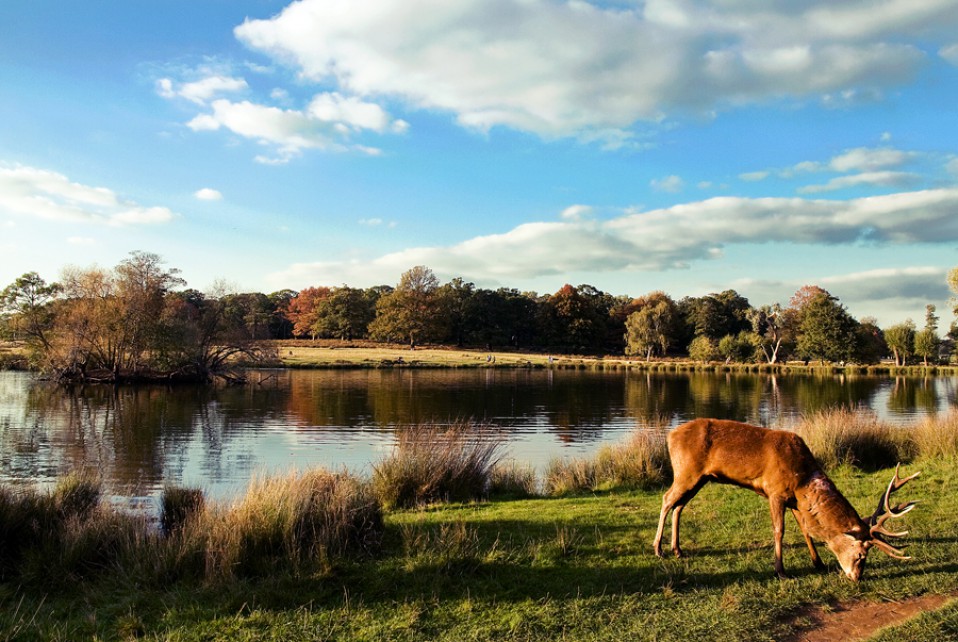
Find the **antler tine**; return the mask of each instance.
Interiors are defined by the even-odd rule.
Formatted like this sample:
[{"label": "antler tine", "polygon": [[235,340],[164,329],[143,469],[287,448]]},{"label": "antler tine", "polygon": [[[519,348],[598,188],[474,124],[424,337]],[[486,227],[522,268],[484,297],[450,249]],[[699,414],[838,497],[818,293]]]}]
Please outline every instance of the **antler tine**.
[{"label": "antler tine", "polygon": [[913,501],[896,505],[894,508],[890,507],[890,496],[908,482],[920,475],[920,471],[913,474],[903,479],[899,476],[900,468],[900,463],[898,463],[894,475],[880,501],[878,507],[869,520],[873,526],[877,526],[881,523],[878,520],[884,515],[895,517],[903,515],[913,508],[917,501]]},{"label": "antler tine", "polygon": [[872,542],[877,548],[890,557],[901,560],[908,560],[912,559],[911,557],[906,555],[902,549],[896,548],[888,543],[878,539],[871,540]]}]

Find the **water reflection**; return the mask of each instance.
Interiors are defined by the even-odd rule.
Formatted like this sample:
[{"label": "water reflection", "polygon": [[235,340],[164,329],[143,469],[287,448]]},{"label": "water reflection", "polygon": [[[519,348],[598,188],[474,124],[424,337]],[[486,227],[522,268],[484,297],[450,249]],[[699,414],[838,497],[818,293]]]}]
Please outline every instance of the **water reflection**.
[{"label": "water reflection", "polygon": [[199,484],[215,494],[229,495],[245,485],[254,473],[320,465],[365,470],[390,447],[395,429],[422,421],[450,422],[470,418],[499,425],[508,433],[511,455],[540,467],[557,455],[584,454],[636,427],[664,420],[673,424],[698,416],[715,416],[764,424],[837,405],[870,407],[888,419],[901,420],[956,404],[954,378],[896,378],[708,373],[678,374],[528,370],[349,370],[341,371],[266,371],[255,373],[251,386],[220,389],[194,387],[84,388],[68,392],[19,373],[0,373],[0,481],[47,481],[75,467],[98,468],[112,491],[127,495],[156,495],[166,482]]}]

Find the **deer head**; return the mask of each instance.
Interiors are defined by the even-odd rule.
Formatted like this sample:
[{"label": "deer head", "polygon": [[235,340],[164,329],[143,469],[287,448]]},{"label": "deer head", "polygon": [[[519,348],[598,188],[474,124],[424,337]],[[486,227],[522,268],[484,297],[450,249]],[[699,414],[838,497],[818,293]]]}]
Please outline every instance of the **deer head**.
[{"label": "deer head", "polygon": [[855,581],[860,579],[864,570],[866,558],[869,550],[874,547],[893,558],[901,560],[912,559],[904,554],[903,548],[895,548],[883,538],[898,538],[907,535],[908,531],[895,532],[887,530],[884,525],[887,519],[899,517],[910,511],[917,503],[917,501],[898,504],[893,507],[889,504],[891,495],[909,481],[919,476],[919,472],[902,479],[899,474],[901,468],[899,464],[891,481],[879,502],[878,508],[867,520],[862,522],[862,526],[836,536],[827,541],[828,546],[836,556],[846,576]]}]

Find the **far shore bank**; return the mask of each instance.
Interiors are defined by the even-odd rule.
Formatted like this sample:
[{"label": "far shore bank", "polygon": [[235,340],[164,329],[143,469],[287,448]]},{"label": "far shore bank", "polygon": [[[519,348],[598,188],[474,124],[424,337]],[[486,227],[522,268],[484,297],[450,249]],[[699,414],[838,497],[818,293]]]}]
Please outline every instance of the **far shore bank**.
[{"label": "far shore bank", "polygon": [[[870,365],[791,361],[776,363],[695,362],[686,358],[658,358],[650,360],[622,355],[586,355],[503,349],[430,345],[411,347],[395,344],[383,344],[367,341],[303,340],[261,341],[260,346],[269,349],[274,355],[266,361],[248,366],[259,368],[322,369],[436,368],[515,368],[610,371],[624,370],[642,372],[675,373],[707,372],[753,374],[771,374],[921,376],[958,376],[958,365],[918,365],[899,366],[886,362]],[[24,345],[13,342],[0,342],[0,370],[30,370]]]}]

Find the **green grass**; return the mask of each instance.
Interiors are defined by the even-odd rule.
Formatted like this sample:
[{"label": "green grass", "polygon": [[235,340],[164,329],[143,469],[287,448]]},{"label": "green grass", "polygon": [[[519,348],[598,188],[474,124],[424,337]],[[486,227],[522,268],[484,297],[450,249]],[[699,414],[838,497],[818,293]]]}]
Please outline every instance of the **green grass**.
[{"label": "green grass", "polygon": [[[792,629],[791,619],[801,607],[857,600],[893,600],[926,593],[950,593],[958,588],[958,499],[953,491],[958,481],[958,464],[944,460],[924,460],[922,476],[901,492],[923,502],[903,520],[914,561],[902,562],[872,553],[864,581],[857,585],[841,577],[834,559],[821,547],[831,570],[824,574],[814,573],[794,521],[787,522],[785,565],[794,579],[778,581],[772,571],[771,531],[766,502],[754,494],[727,487],[707,486],[683,513],[683,544],[690,557],[680,560],[654,558],[651,547],[661,496],[658,491],[607,492],[580,497],[451,504],[387,513],[382,549],[376,557],[341,558],[305,574],[282,569],[259,577],[148,583],[124,573],[105,571],[93,579],[38,587],[11,582],[0,585],[0,639],[15,639],[284,640],[673,640],[703,639],[776,640]],[[889,469],[868,474],[846,466],[832,472],[833,479],[859,510],[867,515],[890,477]],[[912,630],[904,640],[943,640],[954,627],[956,610],[953,606],[928,616],[929,628]]]}]

